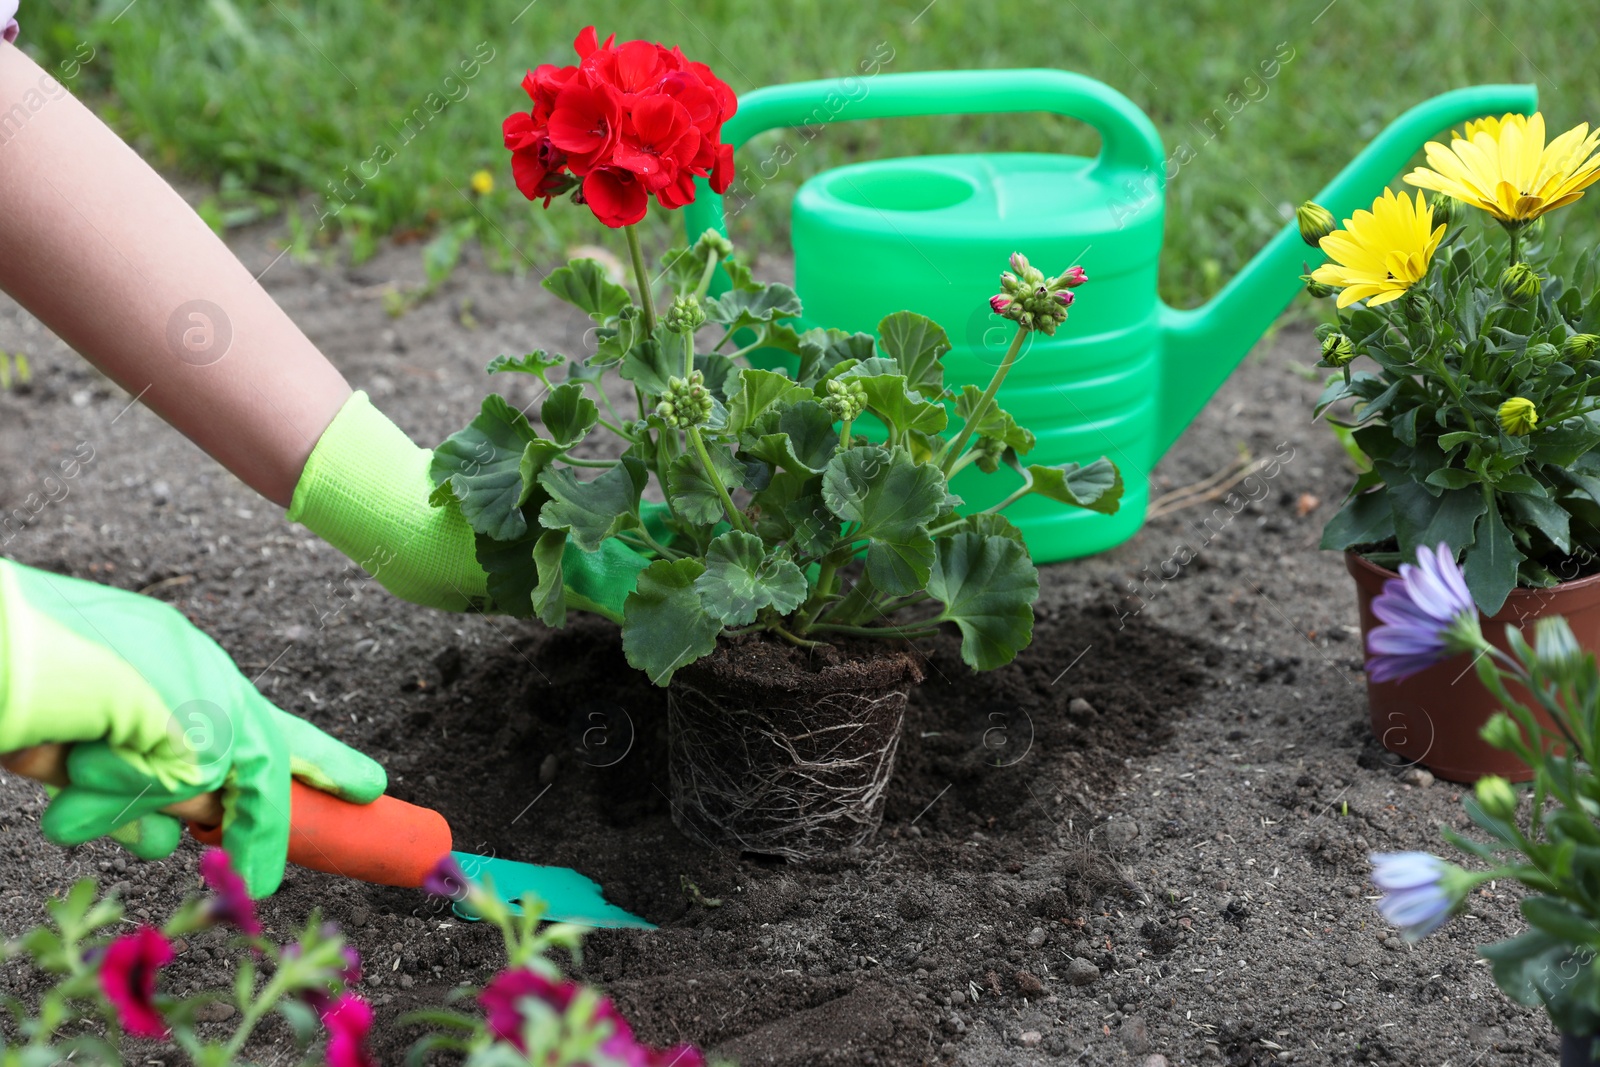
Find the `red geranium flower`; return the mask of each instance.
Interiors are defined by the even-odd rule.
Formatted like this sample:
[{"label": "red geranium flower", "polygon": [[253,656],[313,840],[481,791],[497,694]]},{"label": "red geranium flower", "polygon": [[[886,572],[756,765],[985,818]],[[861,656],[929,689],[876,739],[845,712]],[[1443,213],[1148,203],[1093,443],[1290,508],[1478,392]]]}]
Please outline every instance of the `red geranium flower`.
[{"label": "red geranium flower", "polygon": [[366,1038],[372,1026],[373,1014],[370,1005],[360,997],[347,993],[334,1000],[322,1013],[322,1020],[330,1034],[325,1055],[328,1067],[377,1067],[376,1061],[366,1047]]},{"label": "red geranium flower", "polygon": [[206,915],[214,921],[234,926],[247,936],[259,936],[263,929],[243,879],[233,870],[228,854],[222,849],[206,848],[200,860],[200,871],[203,881],[215,894],[206,904]]},{"label": "red geranium flower", "polygon": [[[528,1000],[542,1001],[558,1012],[565,1012],[583,987],[570,979],[551,980],[526,967],[500,972],[479,995],[479,1002],[485,1011],[490,1032],[525,1054],[523,1003]],[[592,1019],[611,1023],[612,1031],[598,1049],[602,1054],[628,1067],[706,1067],[703,1055],[691,1045],[680,1045],[665,1051],[653,1050],[637,1042],[629,1025],[609,998],[601,997]]]},{"label": "red geranium flower", "polygon": [[630,171],[619,167],[602,167],[592,171],[583,179],[582,198],[604,225],[614,228],[632,225],[642,220],[648,209],[649,193],[643,181]]},{"label": "red geranium flower", "polygon": [[133,933],[117,937],[106,948],[99,975],[102,991],[116,1009],[123,1029],[133,1035],[150,1038],[162,1038],[169,1032],[154,1001],[158,971],[174,959],[173,947],[161,931],[149,926],[141,926]]},{"label": "red geranium flower", "polygon": [[652,193],[664,208],[673,209],[694,201],[697,178],[706,178],[720,195],[733,181],[733,149],[721,141],[721,127],[737,108],[736,95],[706,65],[689,60],[679,49],[639,40],[616,44],[614,35],[601,42],[594,28],[586,27],[573,43],[580,64],[566,67],[545,65],[528,72],[522,83],[532,108],[509,116],[503,124],[503,143],[513,154],[513,174],[519,189],[530,199],[545,201],[582,181],[581,202],[588,204],[602,222],[611,227],[631,226],[644,216]]}]

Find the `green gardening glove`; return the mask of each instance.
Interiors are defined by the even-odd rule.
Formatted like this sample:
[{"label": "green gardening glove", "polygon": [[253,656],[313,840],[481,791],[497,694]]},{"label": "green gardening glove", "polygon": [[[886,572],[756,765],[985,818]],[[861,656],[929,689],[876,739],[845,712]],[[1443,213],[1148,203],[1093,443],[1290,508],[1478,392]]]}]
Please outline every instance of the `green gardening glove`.
[{"label": "green gardening glove", "polygon": [[[428,502],[434,487],[428,473],[432,452],[413,443],[396,425],[374,407],[364,392],[353,393],[319,440],[299,479],[286,518],[302,523],[362,567],[392,594],[414,603],[451,611],[496,610],[487,592],[486,576],[475,556],[475,534],[454,503],[438,508]],[[563,556],[563,572],[573,607],[592,609],[592,605],[619,617],[626,597],[635,587],[637,573],[651,561],[618,542],[608,542],[600,553],[584,553],[569,542]]]},{"label": "green gardening glove", "polygon": [[383,794],[387,780],[380,765],[268,702],[240,672],[226,653],[171,606],[151,598],[33,569],[0,558],[0,753],[47,743],[72,743],[67,765],[71,784],[56,793],[41,822],[47,838],[71,846],[112,833],[143,857],[169,855],[182,834],[177,819],[159,813],[168,804],[220,790],[224,810],[223,842],[253,896],[269,895],[281,882],[288,849],[290,776],[355,803],[368,803]]}]

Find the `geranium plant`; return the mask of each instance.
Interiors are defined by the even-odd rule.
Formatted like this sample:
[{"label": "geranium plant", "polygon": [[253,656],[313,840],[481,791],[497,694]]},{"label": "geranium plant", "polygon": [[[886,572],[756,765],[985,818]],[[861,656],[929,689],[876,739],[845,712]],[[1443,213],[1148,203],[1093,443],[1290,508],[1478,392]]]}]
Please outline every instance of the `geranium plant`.
[{"label": "geranium plant", "polygon": [[[435,450],[435,504],[459,508],[478,536],[477,549],[497,609],[561,626],[570,607],[597,611],[620,624],[627,659],[659,685],[715,649],[720,638],[761,633],[802,648],[852,637],[917,638],[948,622],[960,628],[965,662],[982,670],[1009,662],[1030,639],[1037,576],[1017,530],[1000,512],[1029,492],[1104,512],[1115,511],[1123,487],[1113,464],[1024,465],[1035,438],[997,404],[997,392],[1034,330],[1053,334],[1086,277],[1078,267],[1050,277],[1015,255],[990,306],[1017,326],[1010,349],[986,385],[947,384],[940,358],[951,346],[942,328],[907,311],[883,318],[876,336],[822,328],[797,330],[801,301],[788,285],[759,283],[725,238],[711,230],[648,267],[636,226],[652,197],[665,209],[687,203],[700,176],[718,190],[731,179],[731,155],[718,138],[735,100],[709,70],[658,44],[597,42],[590,29],[577,39],[578,66],[534,70],[525,82],[533,107],[506,120],[519,187],[533,200],[567,191],[627,237],[635,288],[630,292],[594,260],[575,260],[549,274],[543,286],[594,320],[597,350],[581,361],[542,351],[492,361],[489,372],[534,374],[545,386],[540,431],[510,402],[491,394],[472,423]],[[621,614],[570,593],[562,576],[567,543],[584,552],[633,550],[643,568]],[[948,488],[950,476],[972,465],[1018,479],[1014,493],[992,509],[965,509]],[[599,455],[582,444],[599,430],[616,441]]]},{"label": "geranium plant", "polygon": [[[1600,267],[1593,253],[1582,256],[1572,278],[1557,277],[1538,239],[1541,216],[1578,199],[1600,175],[1600,132],[1580,126],[1546,142],[1543,117],[1535,113],[1472,122],[1451,144],[1429,143],[1426,166],[1406,176],[1407,183],[1438,192],[1433,201],[1389,190],[1334,231],[1330,214],[1312,204],[1300,211],[1302,233],[1332,258],[1307,278],[1314,294],[1338,293],[1338,324],[1321,327],[1322,366],[1340,369],[1317,404],[1319,415],[1354,400],[1353,439],[1370,464],[1324,532],[1323,548],[1358,550],[1374,563],[1390,566],[1442,541],[1460,556],[1475,602],[1492,615],[1515,587],[1546,587],[1595,570],[1593,546],[1600,543],[1600,397]],[[1462,225],[1471,216],[1498,224],[1498,239],[1490,228]],[[1355,369],[1351,364],[1364,356],[1376,369]]]},{"label": "geranium plant", "polygon": [[1524,935],[1481,948],[1501,989],[1519,1003],[1544,1006],[1560,1030],[1588,1054],[1600,1027],[1600,866],[1600,676],[1593,654],[1582,651],[1566,621],[1558,616],[1538,620],[1531,646],[1514,625],[1506,628],[1509,653],[1492,646],[1482,633],[1474,600],[1448,546],[1421,549],[1416,564],[1404,564],[1379,599],[1387,622],[1369,635],[1368,673],[1402,679],[1445,657],[1463,652],[1473,655],[1478,676],[1504,708],[1484,725],[1482,736],[1492,746],[1511,753],[1535,771],[1531,784],[1520,790],[1498,776],[1484,776],[1464,803],[1469,817],[1488,837],[1479,840],[1444,829],[1447,840],[1487,866],[1471,872],[1433,855],[1417,852],[1374,856],[1374,881],[1383,893],[1379,910],[1414,940],[1436,929],[1466,905],[1476,887],[1494,880],[1514,879],[1529,890],[1519,906],[1531,929]]}]

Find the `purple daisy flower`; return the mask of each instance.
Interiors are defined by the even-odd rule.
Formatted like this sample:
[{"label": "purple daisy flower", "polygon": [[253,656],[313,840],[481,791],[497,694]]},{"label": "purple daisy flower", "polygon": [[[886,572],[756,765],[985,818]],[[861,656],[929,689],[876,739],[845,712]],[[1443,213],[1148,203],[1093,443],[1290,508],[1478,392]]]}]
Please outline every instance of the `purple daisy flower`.
[{"label": "purple daisy flower", "polygon": [[1372,602],[1372,612],[1382,623],[1367,634],[1367,674],[1376,683],[1407,678],[1459,651],[1483,648],[1477,609],[1452,550],[1442,542],[1436,549],[1419,548],[1417,564],[1400,564],[1400,578],[1387,581],[1382,592]]},{"label": "purple daisy flower", "polygon": [[1375,853],[1369,857],[1373,865],[1371,880],[1383,894],[1377,906],[1384,919],[1401,930],[1406,939],[1414,941],[1434,931],[1449,918],[1455,902],[1443,883],[1451,867],[1437,856],[1421,852]]}]

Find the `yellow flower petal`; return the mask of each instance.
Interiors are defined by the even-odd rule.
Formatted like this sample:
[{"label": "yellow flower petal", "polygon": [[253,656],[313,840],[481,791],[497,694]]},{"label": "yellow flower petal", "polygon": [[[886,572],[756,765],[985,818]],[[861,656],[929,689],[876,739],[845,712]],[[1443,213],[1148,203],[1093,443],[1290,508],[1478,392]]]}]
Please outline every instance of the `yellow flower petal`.
[{"label": "yellow flower petal", "polygon": [[1505,223],[1526,223],[1574,200],[1570,193],[1580,193],[1600,178],[1600,130],[1592,131],[1583,123],[1546,142],[1546,124],[1540,112],[1529,116],[1512,114],[1470,122],[1448,145],[1430,141],[1425,150],[1428,166],[1418,168],[1404,178],[1406,184],[1452,196],[1481,209]]}]

